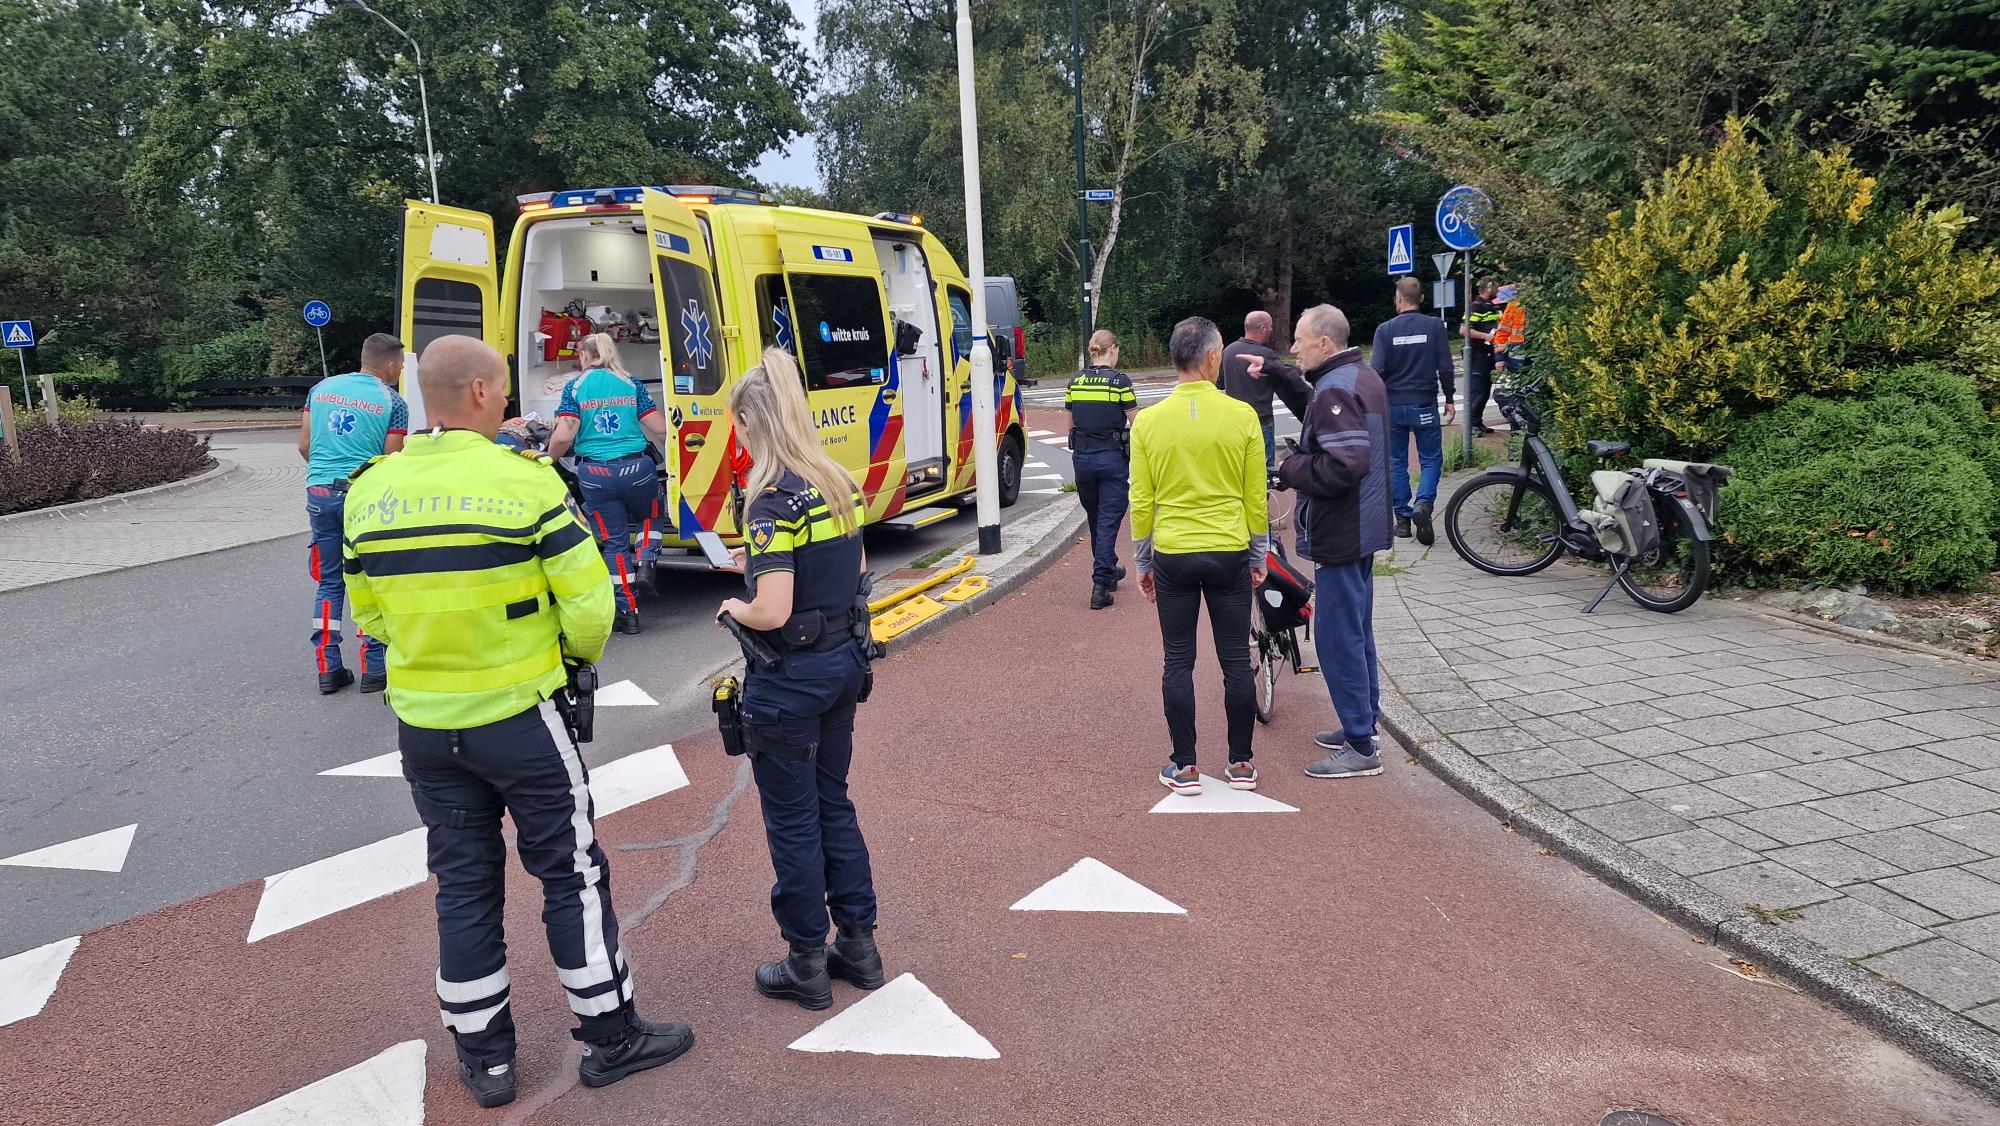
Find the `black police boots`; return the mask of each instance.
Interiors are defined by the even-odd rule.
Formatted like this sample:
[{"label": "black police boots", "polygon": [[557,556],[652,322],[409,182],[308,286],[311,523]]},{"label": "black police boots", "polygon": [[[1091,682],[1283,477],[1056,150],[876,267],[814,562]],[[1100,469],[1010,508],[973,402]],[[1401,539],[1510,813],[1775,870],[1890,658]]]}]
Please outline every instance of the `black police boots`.
[{"label": "black police boots", "polygon": [[516,1096],[516,1081],[515,1070],[511,1062],[490,1067],[473,1065],[461,1060],[459,1064],[459,1078],[474,1095],[479,1105],[484,1108],[494,1108],[512,1103]]},{"label": "black police boots", "polygon": [[1432,516],[1433,510],[1432,503],[1428,501],[1417,503],[1413,512],[1415,538],[1421,545],[1430,546],[1435,542],[1435,534]]},{"label": "black police boots", "polygon": [[637,611],[620,610],[615,613],[614,630],[619,633],[630,635],[637,635],[642,632]]},{"label": "black police boots", "polygon": [[355,678],[352,671],[345,667],[318,674],[318,690],[321,695],[331,695],[343,688],[354,683]]},{"label": "black police boots", "polygon": [[831,977],[838,977],[863,990],[871,990],[881,987],[886,981],[881,957],[874,941],[874,928],[843,928],[839,929],[827,957],[827,971]]},{"label": "black police boots", "polygon": [[363,694],[381,693],[386,690],[387,678],[386,671],[379,671],[371,670],[360,677],[358,691]]},{"label": "black police boots", "polygon": [[827,1009],[832,1003],[832,985],[828,970],[829,961],[827,947],[820,945],[803,945],[794,943],[790,947],[789,956],[783,960],[759,965],[755,972],[755,984],[760,993],[769,998],[794,1001],[808,1010]]},{"label": "black police boots", "polygon": [[677,1022],[655,1023],[633,1015],[625,1032],[614,1040],[585,1042],[579,1070],[580,1081],[587,1087],[604,1087],[632,1074],[669,1063],[683,1055],[694,1045],[692,1029],[686,1024]]},{"label": "black police boots", "polygon": [[1114,598],[1110,586],[1094,586],[1089,605],[1091,610],[1095,610],[1109,607],[1114,604]]},{"label": "black police boots", "polygon": [[1411,517],[1397,516],[1394,521],[1394,535],[1398,538],[1410,538],[1412,534]]}]

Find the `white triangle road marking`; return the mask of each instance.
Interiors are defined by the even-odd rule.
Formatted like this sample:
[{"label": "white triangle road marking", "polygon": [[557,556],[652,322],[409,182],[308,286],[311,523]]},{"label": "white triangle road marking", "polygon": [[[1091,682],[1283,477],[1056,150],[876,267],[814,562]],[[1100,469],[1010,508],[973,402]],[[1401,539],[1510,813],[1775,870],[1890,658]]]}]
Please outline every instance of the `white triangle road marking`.
[{"label": "white triangle road marking", "polygon": [[672,747],[668,744],[630,755],[590,771],[590,785],[596,817],[601,818],[689,785],[689,780]]},{"label": "white triangle road marking", "polygon": [[10,866],[93,871],[115,873],[123,869],[137,827],[136,823],[0,859],[0,865]]},{"label": "white triangle road marking", "polygon": [[323,917],[415,885],[428,879],[426,829],[418,828],[267,877],[246,942],[252,943]]},{"label": "white triangle road marking", "polygon": [[1016,911],[1119,912],[1138,913],[1185,914],[1187,910],[1096,859],[1085,857],[1062,874],[1050,880],[1011,906]]},{"label": "white triangle road marking", "polygon": [[402,777],[400,750],[387,753],[346,765],[319,772],[318,776],[337,777]]},{"label": "white triangle road marking", "polygon": [[649,706],[658,704],[656,700],[630,680],[624,680],[599,688],[593,700],[597,706],[615,707],[628,706]]},{"label": "white triangle road marking", "polygon": [[793,1050],[818,1053],[849,1052],[877,1055],[902,1055],[988,1059],[1000,1058],[996,1049],[915,976],[906,972],[788,1045]]},{"label": "white triangle road marking", "polygon": [[419,1039],[402,1042],[368,1059],[230,1118],[217,1126],[421,1126],[426,1112],[424,1104],[426,1041]]},{"label": "white triangle road marking", "polygon": [[1196,795],[1169,793],[1150,809],[1151,813],[1275,813],[1298,812],[1298,808],[1253,792],[1233,789],[1221,781],[1203,774],[1201,778],[1204,789]]},{"label": "white triangle road marking", "polygon": [[0,959],[0,1027],[38,1015],[53,993],[67,965],[79,944],[80,937],[70,937]]}]

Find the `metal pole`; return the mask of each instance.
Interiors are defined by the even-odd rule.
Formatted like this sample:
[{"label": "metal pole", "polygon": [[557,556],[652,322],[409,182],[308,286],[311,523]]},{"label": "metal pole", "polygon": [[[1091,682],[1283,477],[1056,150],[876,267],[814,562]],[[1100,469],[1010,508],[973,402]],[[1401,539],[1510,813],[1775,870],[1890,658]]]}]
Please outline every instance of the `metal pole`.
[{"label": "metal pole", "polygon": [[995,389],[984,272],[983,229],[971,19],[968,0],[956,0],[956,30],[969,280],[972,292],[973,345],[970,356],[979,550],[983,555],[1000,551]]},{"label": "metal pole", "polygon": [[1085,196],[1087,189],[1085,161],[1085,124],[1083,94],[1083,59],[1080,12],[1080,0],[1071,0],[1072,40],[1075,109],[1074,114],[1074,142],[1077,179],[1077,196],[1080,331],[1078,345],[1078,370],[1084,366],[1088,341],[1093,329],[1092,296],[1090,292],[1091,251],[1088,230],[1088,206]]},{"label": "metal pole", "polygon": [[316,326],[316,336],[318,337],[319,351],[322,367],[322,372],[323,378],[329,377],[328,367],[324,348],[323,333],[323,329]]},{"label": "metal pole", "polygon": [[1469,334],[1471,330],[1471,308],[1474,298],[1472,286],[1472,251],[1467,249],[1464,253],[1464,293],[1461,306],[1462,322],[1467,331],[1462,335],[1464,343],[1465,375],[1464,380],[1466,403],[1463,420],[1464,449],[1464,463],[1468,468],[1472,463],[1472,452],[1475,428],[1483,424],[1483,418],[1474,418],[1475,412],[1483,416],[1483,406],[1474,408],[1470,391],[1472,368],[1473,341]]},{"label": "metal pole", "polygon": [[424,76],[424,65],[421,47],[410,34],[385,15],[369,6],[364,0],[336,0],[373,15],[406,40],[412,48],[418,72],[421,110],[425,135],[427,162],[431,190],[428,202],[437,203],[439,199],[437,180],[437,166],[428,111],[427,87]]}]

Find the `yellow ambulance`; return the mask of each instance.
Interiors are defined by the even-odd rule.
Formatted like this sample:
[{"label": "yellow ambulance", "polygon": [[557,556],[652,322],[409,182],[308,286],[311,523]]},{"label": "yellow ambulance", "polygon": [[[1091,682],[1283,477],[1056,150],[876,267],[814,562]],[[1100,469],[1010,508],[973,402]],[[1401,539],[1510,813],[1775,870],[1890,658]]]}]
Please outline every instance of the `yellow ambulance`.
[{"label": "yellow ambulance", "polygon": [[[848,214],[778,205],[759,192],[708,186],[586,188],[523,196],[503,270],[497,257],[494,219],[482,213],[414,201],[406,202],[400,302],[401,336],[410,352],[402,385],[414,426],[424,425],[416,357],[432,339],[453,334],[480,337],[509,359],[518,409],[552,423],[563,386],[576,372],[573,343],[586,332],[609,331],[620,341],[621,360],[648,388],[669,418],[664,470],[670,519],[661,546],[692,550],[695,531],[737,534],[731,497],[729,390],[769,344],[788,349],[798,357],[821,442],[861,485],[869,520],[918,527],[954,514],[974,489],[971,375],[971,298],[967,279],[942,243],[913,216]],[[1018,497],[1026,446],[1018,384],[1008,372],[994,373],[1000,498],[1008,506]]]}]

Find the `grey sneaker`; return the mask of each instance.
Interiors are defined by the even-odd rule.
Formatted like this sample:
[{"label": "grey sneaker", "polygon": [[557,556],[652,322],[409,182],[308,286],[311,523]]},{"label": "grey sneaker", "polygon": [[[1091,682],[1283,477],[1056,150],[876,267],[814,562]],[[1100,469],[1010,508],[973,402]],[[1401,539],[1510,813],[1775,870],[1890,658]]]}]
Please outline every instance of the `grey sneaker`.
[{"label": "grey sneaker", "polygon": [[1304,767],[1308,777],[1327,779],[1378,775],[1382,773],[1382,766],[1378,755],[1363,754],[1351,748],[1344,748]]},{"label": "grey sneaker", "polygon": [[[1321,749],[1329,751],[1340,751],[1347,745],[1343,731],[1335,730],[1316,733],[1315,742]],[[1381,749],[1381,738],[1379,730],[1371,733],[1371,752],[1379,757]]]}]

